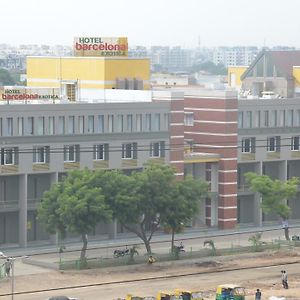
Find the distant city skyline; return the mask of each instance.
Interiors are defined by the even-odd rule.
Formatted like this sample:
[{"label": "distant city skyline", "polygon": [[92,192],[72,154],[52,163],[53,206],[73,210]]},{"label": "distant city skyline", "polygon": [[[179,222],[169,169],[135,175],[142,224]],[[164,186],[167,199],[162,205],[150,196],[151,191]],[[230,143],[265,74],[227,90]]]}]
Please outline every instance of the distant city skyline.
[{"label": "distant city skyline", "polygon": [[28,0],[24,1],[14,0],[5,1],[5,13],[1,14],[0,42],[15,45],[23,44],[72,45],[74,36],[128,36],[129,45],[143,45],[148,47],[154,45],[179,46],[190,48],[199,46],[204,47],[227,46],[266,46],[270,47],[281,45],[300,47],[300,42],[297,34],[299,31],[298,13],[300,10],[300,1],[290,0],[225,0],[188,0],[184,2],[179,0],[153,0],[149,2],[138,0],[115,0],[110,2],[91,0],[81,2],[74,0],[53,1]]}]

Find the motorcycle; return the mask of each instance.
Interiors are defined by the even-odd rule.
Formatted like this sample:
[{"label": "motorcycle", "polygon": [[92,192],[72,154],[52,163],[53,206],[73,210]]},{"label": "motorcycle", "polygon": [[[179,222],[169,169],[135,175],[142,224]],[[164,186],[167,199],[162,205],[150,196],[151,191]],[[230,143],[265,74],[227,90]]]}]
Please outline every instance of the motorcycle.
[{"label": "motorcycle", "polygon": [[300,241],[300,236],[298,235],[293,235],[292,237],[292,241]]},{"label": "motorcycle", "polygon": [[185,252],[184,246],[182,242],[181,241],[180,245],[175,245],[174,248],[179,252]]},{"label": "motorcycle", "polygon": [[129,249],[127,248],[123,249],[118,249],[114,250],[114,253],[113,254],[115,258],[120,257],[122,257],[126,255],[129,255]]}]

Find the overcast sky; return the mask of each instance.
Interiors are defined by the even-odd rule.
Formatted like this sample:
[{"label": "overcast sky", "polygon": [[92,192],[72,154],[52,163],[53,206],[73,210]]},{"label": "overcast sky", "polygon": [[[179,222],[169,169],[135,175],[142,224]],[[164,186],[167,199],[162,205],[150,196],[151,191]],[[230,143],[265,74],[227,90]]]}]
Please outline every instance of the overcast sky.
[{"label": "overcast sky", "polygon": [[0,43],[17,44],[57,44],[72,45],[74,36],[97,36],[101,37],[128,36],[129,45],[179,45],[185,47],[196,47],[200,36],[201,47],[207,47],[223,45],[227,46],[244,45],[266,46],[283,45],[300,47],[299,33],[300,29],[299,15],[300,11],[300,0],[294,0],[155,0],[48,0],[1,0],[2,5],[0,21]]}]

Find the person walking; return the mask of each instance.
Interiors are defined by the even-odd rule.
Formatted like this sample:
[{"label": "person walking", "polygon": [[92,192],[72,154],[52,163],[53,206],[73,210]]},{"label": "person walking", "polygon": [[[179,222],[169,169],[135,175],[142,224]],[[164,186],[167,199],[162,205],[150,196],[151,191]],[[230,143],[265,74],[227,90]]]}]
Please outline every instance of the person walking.
[{"label": "person walking", "polygon": [[7,257],[5,264],[5,269],[6,277],[10,277],[11,263],[10,259],[8,258]]},{"label": "person walking", "polygon": [[262,296],[260,289],[257,289],[255,295],[255,300],[261,300],[261,296]]},{"label": "person walking", "polygon": [[287,273],[284,269],[283,274],[283,287],[286,289],[288,289],[288,278]]}]

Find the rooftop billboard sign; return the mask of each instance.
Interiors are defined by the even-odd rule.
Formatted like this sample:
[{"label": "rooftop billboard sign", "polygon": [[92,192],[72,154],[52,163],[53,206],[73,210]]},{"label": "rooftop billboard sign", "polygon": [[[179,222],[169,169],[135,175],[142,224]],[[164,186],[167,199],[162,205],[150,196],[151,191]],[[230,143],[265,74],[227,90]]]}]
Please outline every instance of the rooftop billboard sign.
[{"label": "rooftop billboard sign", "polygon": [[74,37],[74,56],[86,56],[91,57],[95,56],[100,57],[128,57],[128,44],[127,37]]}]

